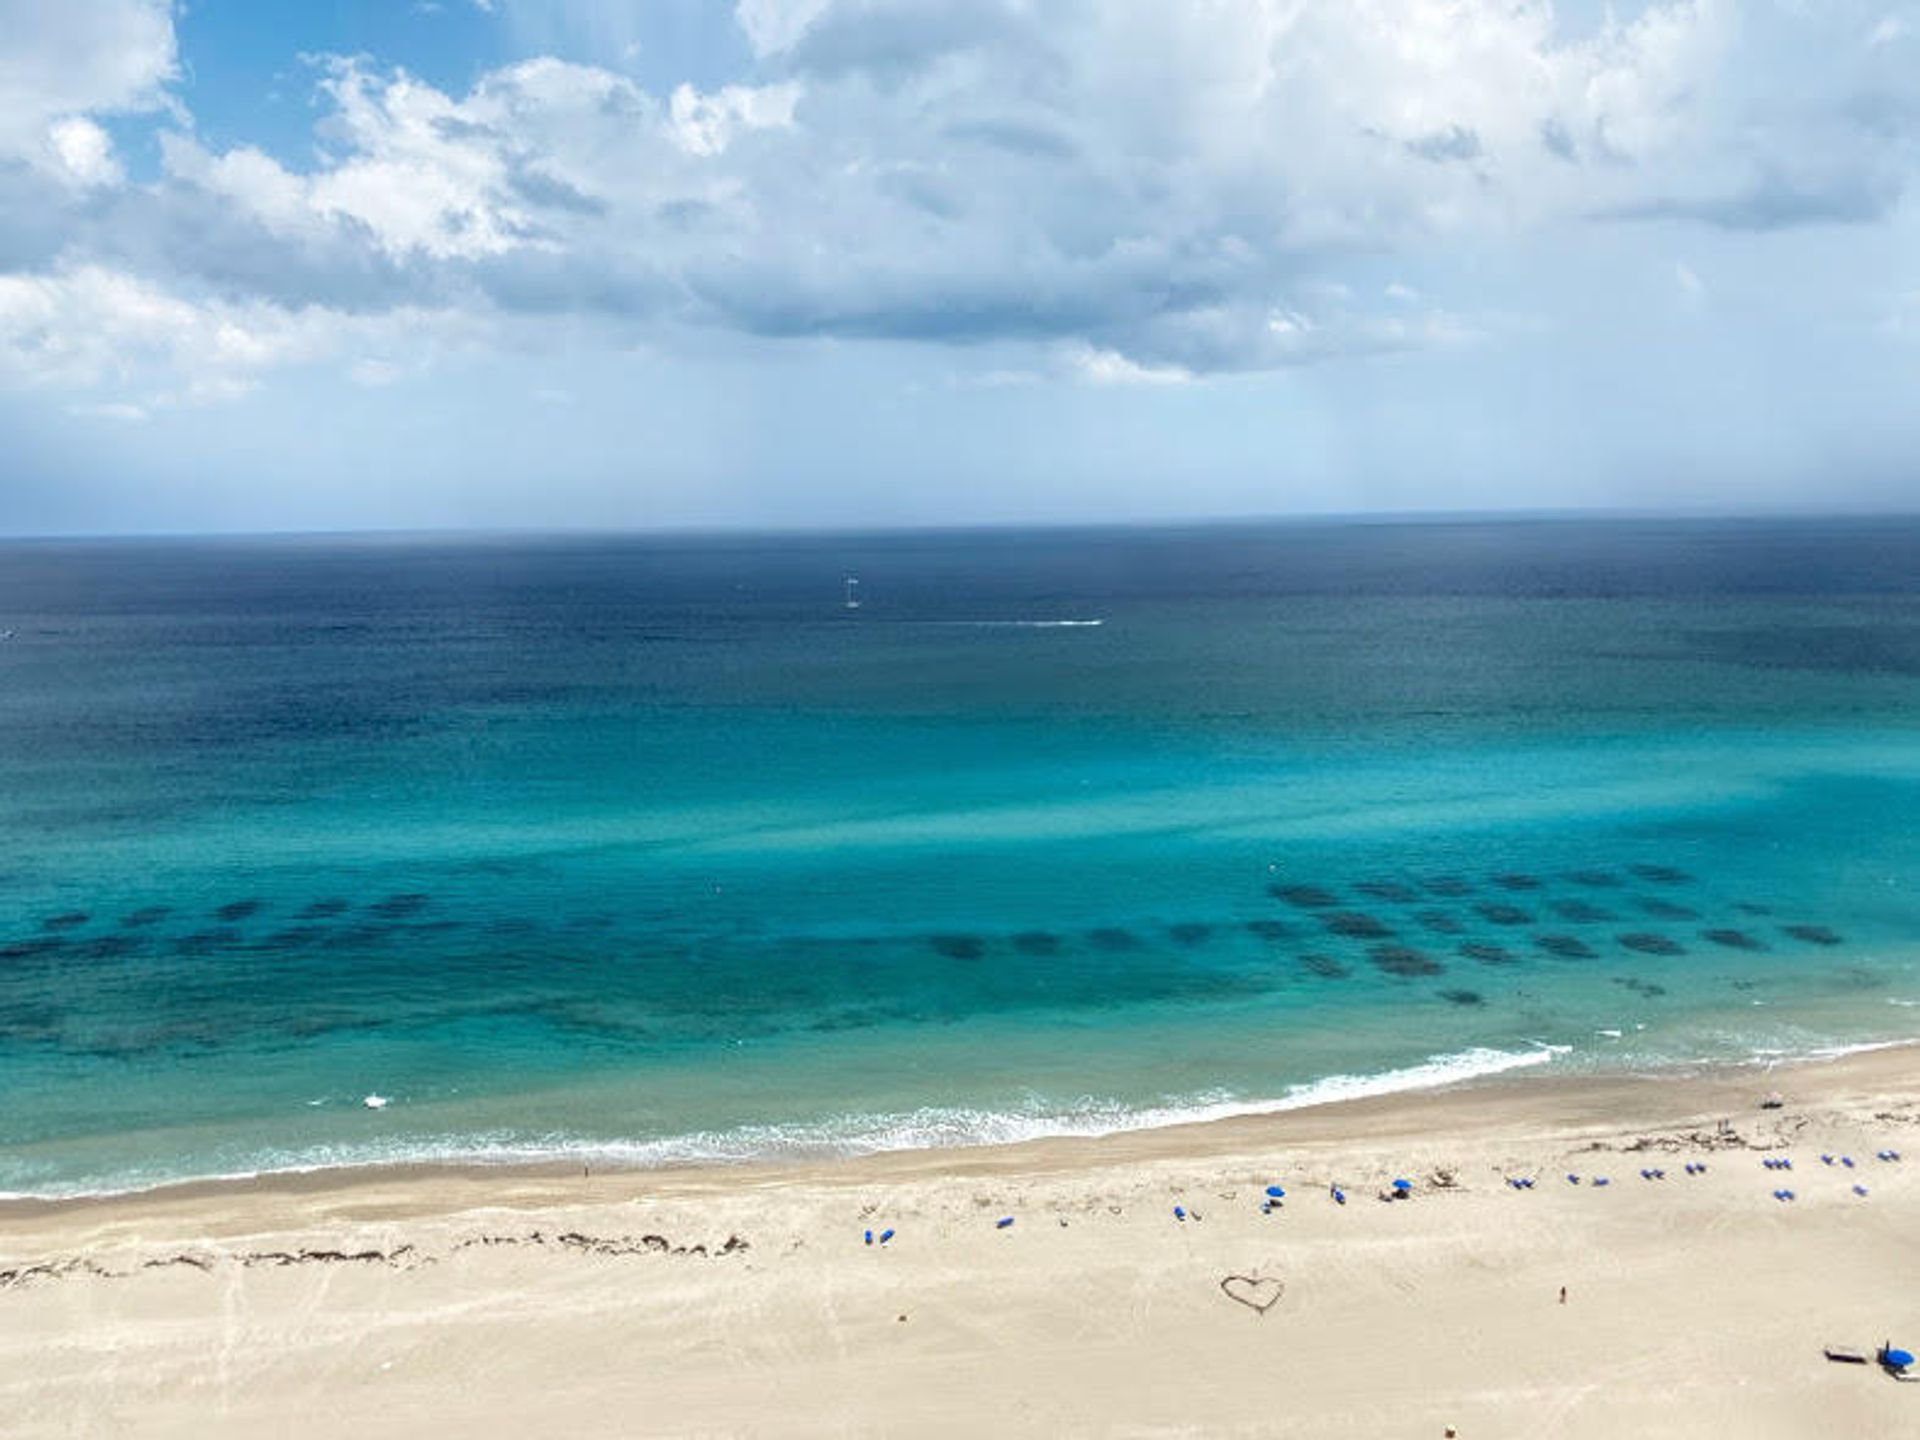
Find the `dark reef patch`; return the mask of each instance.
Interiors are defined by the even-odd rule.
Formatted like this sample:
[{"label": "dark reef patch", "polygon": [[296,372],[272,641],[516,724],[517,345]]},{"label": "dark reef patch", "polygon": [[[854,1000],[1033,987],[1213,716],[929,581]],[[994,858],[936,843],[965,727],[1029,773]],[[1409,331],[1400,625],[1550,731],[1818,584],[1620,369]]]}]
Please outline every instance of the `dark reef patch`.
[{"label": "dark reef patch", "polygon": [[370,912],[383,918],[401,918],[415,914],[427,905],[430,897],[423,893],[411,892],[391,895],[368,906]]},{"label": "dark reef patch", "polygon": [[1774,913],[1772,907],[1758,902],[1743,901],[1736,903],[1735,909],[1750,916],[1769,916]]},{"label": "dark reef patch", "polygon": [[48,936],[13,942],[0,946],[0,960],[20,960],[62,952],[67,948],[67,941],[56,937]]},{"label": "dark reef patch", "polygon": [[47,917],[41,923],[42,929],[51,932],[65,931],[83,926],[89,921],[90,917],[86,912],[70,911]]},{"label": "dark reef patch", "polygon": [[1539,878],[1525,873],[1509,872],[1493,876],[1493,883],[1501,888],[1514,892],[1538,890],[1542,884]]},{"label": "dark reef patch", "polygon": [[1553,901],[1549,907],[1563,919],[1577,923],[1607,923],[1618,919],[1614,914],[1583,899]]},{"label": "dark reef patch", "polygon": [[1693,877],[1686,872],[1667,865],[1642,863],[1629,866],[1629,871],[1637,877],[1657,884],[1684,884],[1693,883]]},{"label": "dark reef patch", "polygon": [[1670,937],[1651,932],[1636,932],[1619,935],[1619,943],[1626,948],[1643,953],[1664,956],[1672,956],[1684,954],[1684,947]]},{"label": "dark reef patch", "polygon": [[1553,955],[1563,958],[1585,959],[1594,958],[1595,953],[1586,942],[1575,936],[1555,934],[1545,934],[1534,937],[1536,944],[1542,949]]},{"label": "dark reef patch", "polygon": [[163,905],[153,905],[137,909],[122,917],[119,923],[124,927],[135,928],[151,926],[167,918],[172,912],[172,907]]},{"label": "dark reef patch", "polygon": [[1642,898],[1638,903],[1643,912],[1656,918],[1676,920],[1696,920],[1700,918],[1699,913],[1691,908],[1660,898]]},{"label": "dark reef patch", "polygon": [[1339,935],[1355,938],[1386,938],[1392,936],[1393,930],[1377,918],[1361,912],[1345,911],[1327,917],[1325,923],[1328,930]]},{"label": "dark reef patch", "polygon": [[1088,932],[1088,941],[1097,948],[1113,952],[1135,951],[1141,948],[1141,943],[1137,936],[1124,929],[1113,927],[1101,927]]},{"label": "dark reef patch", "polygon": [[1271,942],[1278,942],[1290,938],[1293,933],[1292,927],[1281,922],[1269,919],[1254,919],[1245,923],[1245,928],[1249,933]]},{"label": "dark reef patch", "polygon": [[929,937],[928,943],[938,953],[950,959],[971,960],[980,958],[985,952],[985,944],[980,936],[969,934],[937,934]]},{"label": "dark reef patch", "polygon": [[249,898],[220,905],[213,913],[218,920],[229,923],[249,918],[259,912],[263,906],[263,901]]},{"label": "dark reef patch", "polygon": [[140,949],[140,942],[133,937],[122,934],[108,934],[77,942],[72,948],[71,953],[78,957],[88,959],[107,959],[123,957]]},{"label": "dark reef patch", "polygon": [[324,931],[319,942],[325,948],[335,950],[379,947],[393,934],[395,927],[391,925],[362,923],[342,926]]},{"label": "dark reef patch", "polygon": [[1785,933],[1791,937],[1808,943],[1826,946],[1835,946],[1843,943],[1841,935],[1826,926],[1810,924],[1792,924],[1782,927]]},{"label": "dark reef patch", "polygon": [[1510,950],[1502,946],[1484,942],[1467,942],[1460,946],[1460,954],[1467,958],[1489,965],[1507,965],[1517,963],[1517,959]]},{"label": "dark reef patch", "polygon": [[299,919],[320,919],[339,915],[349,910],[349,902],[343,898],[329,897],[312,901],[299,912]]},{"label": "dark reef patch", "polygon": [[1368,953],[1370,961],[1385,973],[1403,978],[1416,978],[1436,976],[1444,973],[1445,967],[1431,956],[1411,947],[1395,944],[1384,944],[1371,947]]},{"label": "dark reef patch", "polygon": [[178,938],[174,944],[175,952],[181,954],[194,954],[237,949],[244,941],[240,931],[229,928],[213,928],[192,933]]},{"label": "dark reef patch", "polygon": [[1502,925],[1522,925],[1531,923],[1533,917],[1527,912],[1515,906],[1495,903],[1489,903],[1476,906],[1477,912],[1490,922]]},{"label": "dark reef patch", "polygon": [[327,932],[319,926],[293,926],[271,933],[260,942],[260,948],[270,951],[282,951],[306,948],[320,942]]},{"label": "dark reef patch", "polygon": [[1316,976],[1328,979],[1342,979],[1350,977],[1351,973],[1349,968],[1333,957],[1315,953],[1300,955],[1299,962],[1307,971]]},{"label": "dark reef patch", "polygon": [[1392,903],[1409,903],[1417,899],[1417,892],[1405,884],[1391,881],[1361,881],[1354,884],[1355,891],[1367,897]]},{"label": "dark reef patch", "polygon": [[1621,883],[1619,877],[1610,872],[1599,870],[1588,869],[1568,873],[1567,878],[1575,883],[1594,888],[1609,888],[1616,887]]},{"label": "dark reef patch", "polygon": [[1421,882],[1422,886],[1429,894],[1443,898],[1459,898],[1472,893],[1473,887],[1468,881],[1458,876],[1444,875],[1425,879]]},{"label": "dark reef patch", "polygon": [[1750,933],[1728,928],[1716,928],[1702,931],[1702,937],[1721,947],[1746,951],[1760,951],[1766,948],[1764,942]]},{"label": "dark reef patch", "polygon": [[1338,897],[1324,888],[1309,885],[1277,883],[1268,887],[1270,894],[1299,908],[1315,909],[1330,908],[1338,904]]},{"label": "dark reef patch", "polygon": [[1634,977],[1612,977],[1612,983],[1647,998],[1659,998],[1665,996],[1667,992],[1663,986]]},{"label": "dark reef patch", "polygon": [[1484,1004],[1484,998],[1479,992],[1468,989],[1455,988],[1438,991],[1439,997],[1454,1005],[1466,1007],[1476,1007]]},{"label": "dark reef patch", "polygon": [[1184,946],[1196,946],[1204,943],[1210,939],[1213,932],[1213,925],[1199,922],[1178,922],[1167,927],[1168,933],[1175,941]]},{"label": "dark reef patch", "polygon": [[1464,927],[1459,920],[1447,912],[1434,910],[1426,910],[1417,913],[1414,918],[1425,928],[1439,934],[1458,934],[1463,932]]}]

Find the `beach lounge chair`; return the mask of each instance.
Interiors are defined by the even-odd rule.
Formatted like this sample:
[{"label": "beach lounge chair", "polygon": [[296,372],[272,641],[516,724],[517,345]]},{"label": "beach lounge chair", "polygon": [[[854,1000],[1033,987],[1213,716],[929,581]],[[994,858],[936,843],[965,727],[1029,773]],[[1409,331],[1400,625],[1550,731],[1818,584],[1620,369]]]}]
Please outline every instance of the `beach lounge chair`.
[{"label": "beach lounge chair", "polygon": [[1859,1365],[1866,1365],[1869,1361],[1869,1356],[1864,1352],[1851,1347],[1828,1345],[1823,1347],[1823,1355],[1829,1362]]}]

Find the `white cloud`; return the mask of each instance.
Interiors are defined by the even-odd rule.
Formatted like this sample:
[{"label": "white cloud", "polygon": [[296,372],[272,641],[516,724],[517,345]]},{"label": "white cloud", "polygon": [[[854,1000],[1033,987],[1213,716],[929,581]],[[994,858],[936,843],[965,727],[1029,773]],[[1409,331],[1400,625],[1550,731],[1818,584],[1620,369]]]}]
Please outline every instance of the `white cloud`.
[{"label": "white cloud", "polygon": [[1152,366],[1139,364],[1117,351],[1082,345],[1071,348],[1068,354],[1068,366],[1081,378],[1095,385],[1176,385],[1189,383],[1195,378],[1190,372],[1175,366]]},{"label": "white cloud", "polygon": [[93,412],[104,414],[176,404],[226,401],[247,393],[265,374],[282,367],[325,361],[405,337],[425,338],[444,328],[437,316],[407,312],[381,316],[357,316],[315,307],[289,308],[258,301],[239,303],[185,297],[140,278],[96,266],[77,266],[43,273],[0,275],[0,370],[18,383],[98,392]]},{"label": "white cloud", "polygon": [[63,131],[72,145],[76,116],[155,110],[166,104],[163,88],[177,70],[170,0],[0,0],[0,159],[10,155],[39,163],[48,156],[65,165],[68,151],[56,134]]},{"label": "white cloud", "polygon": [[739,131],[790,127],[801,88],[793,82],[762,87],[729,85],[705,96],[684,83],[672,93],[671,112],[675,138],[682,147],[694,155],[708,157],[722,154]]},{"label": "white cloud", "polygon": [[117,185],[125,176],[115,154],[111,137],[99,124],[84,117],[70,117],[56,122],[49,127],[48,140],[53,159],[69,178],[83,186]]},{"label": "white cloud", "polygon": [[[1663,0],[1577,28],[1547,0],[1177,0],[1149,7],[1074,0],[739,0],[734,16],[756,59],[734,83],[657,94],[614,70],[544,57],[486,71],[462,94],[362,59],[324,63],[316,159],[295,165],[245,143],[214,150],[183,131],[162,136],[163,181],[74,232],[63,256],[14,283],[58,286],[86,334],[114,328],[84,292],[135,284],[134,313],[174,297],[194,315],[126,338],[206,372],[219,308],[265,352],[217,359],[213,371],[240,385],[285,363],[276,356],[402,313],[460,315],[498,335],[560,315],[617,343],[692,331],[1025,346],[1008,373],[1054,367],[1102,383],[1141,383],[1468,342],[1492,324],[1451,310],[1433,286],[1342,278],[1357,257],[1395,257],[1438,244],[1476,246],[1605,214],[1754,229],[1871,218],[1903,190],[1913,162],[1899,86],[1825,58],[1788,98],[1742,89],[1741,45],[1805,54],[1819,16],[1734,11],[1732,0]],[[174,58],[166,5],[100,0],[86,14],[119,17],[119,63],[0,113],[77,187],[111,183],[119,163],[90,110],[158,104]],[[80,341],[72,358],[47,340],[53,373],[106,373],[115,358]],[[364,379],[401,360],[344,344],[337,351]],[[35,73],[53,63],[52,21],[36,20]],[[555,0],[553,13],[584,24],[596,7]],[[1883,138],[1857,139],[1868,109]]]},{"label": "white cloud", "polygon": [[833,0],[738,0],[735,12],[736,19],[757,55],[764,57],[789,50],[818,18],[832,7]]}]

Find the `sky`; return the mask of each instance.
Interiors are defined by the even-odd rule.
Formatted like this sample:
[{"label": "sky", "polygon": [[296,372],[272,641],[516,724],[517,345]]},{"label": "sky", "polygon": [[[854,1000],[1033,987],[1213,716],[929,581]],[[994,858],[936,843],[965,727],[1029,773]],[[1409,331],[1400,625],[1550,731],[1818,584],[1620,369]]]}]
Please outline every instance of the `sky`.
[{"label": "sky", "polygon": [[1914,510],[1920,487],[1920,0],[337,0],[0,0],[0,534],[453,528],[904,526],[1513,509]]}]

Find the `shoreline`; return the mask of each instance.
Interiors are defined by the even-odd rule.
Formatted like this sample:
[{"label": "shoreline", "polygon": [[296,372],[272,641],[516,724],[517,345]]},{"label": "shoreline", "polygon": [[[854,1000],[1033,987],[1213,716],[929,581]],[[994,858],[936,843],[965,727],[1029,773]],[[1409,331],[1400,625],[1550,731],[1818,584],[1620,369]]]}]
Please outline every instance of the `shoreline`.
[{"label": "shoreline", "polygon": [[1379,1137],[1439,1119],[1493,1132],[1518,1103],[1596,1122],[1616,1106],[1638,1115],[1640,1103],[1671,1089],[1714,1099],[1731,1114],[1754,1110],[1757,1084],[1770,1091],[1803,1075],[1843,1084],[1855,1073],[1886,1079],[1885,1066],[1868,1061],[1920,1049],[1920,1037],[1847,1046],[1834,1053],[1622,1073],[1537,1074],[1524,1065],[1424,1086],[1289,1104],[1283,1099],[1239,1114],[1127,1127],[1087,1134],[1051,1134],[1006,1141],[904,1147],[855,1153],[631,1164],[584,1151],[580,1159],[359,1162],[192,1178],[132,1189],[52,1196],[0,1194],[0,1223],[119,1209],[134,1210],[253,1196],[271,1199],[349,1195],[428,1184],[521,1191],[551,1186],[559,1200],[580,1180],[583,1163],[592,1179],[646,1193],[704,1192],[737,1184],[760,1187],[792,1182],[857,1185],[871,1180],[948,1173],[967,1176],[1019,1173],[1029,1166],[1088,1170],[1130,1160],[1227,1155],[1256,1145],[1329,1144],[1349,1120]]},{"label": "shoreline", "polygon": [[[685,1175],[707,1170],[722,1176],[752,1171],[801,1171],[897,1156],[957,1156],[1059,1142],[1095,1142],[1191,1131],[1372,1102],[1387,1104],[1413,1096],[1540,1085],[1562,1089],[1683,1081],[1830,1064],[1862,1054],[1920,1046],[1919,1036],[1826,1047],[1810,1052],[1680,1064],[1658,1069],[1533,1073],[1566,1048],[1536,1040],[1537,1054],[1512,1050],[1472,1050],[1431,1057],[1420,1066],[1327,1077],[1299,1085],[1279,1098],[1198,1106],[1174,1120],[1147,1119],[1103,1129],[1049,1131],[1013,1140],[964,1140],[950,1144],[906,1144],[837,1152],[771,1152],[733,1158],[689,1158],[650,1163],[625,1159],[611,1143],[582,1142],[578,1148],[532,1158],[489,1158],[478,1152],[465,1156],[304,1165],[171,1179],[151,1185],[46,1194],[0,1189],[0,1223],[13,1216],[57,1212],[60,1208],[167,1198],[209,1198],[243,1189],[294,1194],[393,1181],[495,1177],[572,1177],[579,1167],[595,1167],[608,1175]],[[1492,1068],[1372,1089],[1383,1082],[1410,1077],[1482,1054],[1501,1061]],[[1346,1083],[1360,1088],[1350,1094],[1320,1091]],[[1157,1110],[1140,1110],[1135,1116],[1155,1116]]]},{"label": "shoreline", "polygon": [[[21,1437],[106,1433],[158,1436],[410,1436],[458,1427],[480,1440],[521,1435],[1403,1435],[1716,1437],[1897,1436],[1920,1422],[1920,1391],[1821,1357],[1821,1347],[1920,1338],[1920,1307],[1899,1279],[1920,1265],[1920,1063],[1908,1045],[1820,1061],[1681,1077],[1511,1077],[1119,1135],[869,1155],[822,1163],[593,1172],[458,1167],[320,1174],[0,1208],[0,1410]],[[1383,1201],[1404,1175],[1410,1199]],[[1784,1178],[1759,1162],[1793,1160]]]}]

